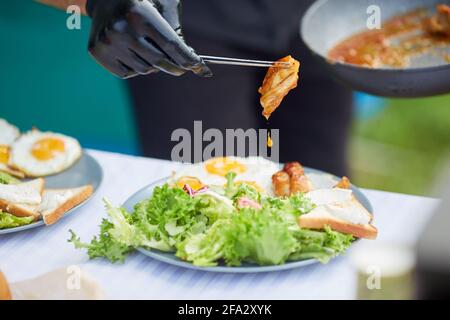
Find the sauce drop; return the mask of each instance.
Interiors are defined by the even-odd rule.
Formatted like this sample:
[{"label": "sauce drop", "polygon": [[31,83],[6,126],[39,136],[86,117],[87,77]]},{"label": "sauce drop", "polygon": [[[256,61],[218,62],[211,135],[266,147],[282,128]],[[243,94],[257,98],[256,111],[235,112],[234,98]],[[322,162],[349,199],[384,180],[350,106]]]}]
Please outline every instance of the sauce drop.
[{"label": "sauce drop", "polygon": [[270,131],[268,131],[267,140],[267,144],[268,148],[272,148],[273,146],[273,140],[272,140]]}]

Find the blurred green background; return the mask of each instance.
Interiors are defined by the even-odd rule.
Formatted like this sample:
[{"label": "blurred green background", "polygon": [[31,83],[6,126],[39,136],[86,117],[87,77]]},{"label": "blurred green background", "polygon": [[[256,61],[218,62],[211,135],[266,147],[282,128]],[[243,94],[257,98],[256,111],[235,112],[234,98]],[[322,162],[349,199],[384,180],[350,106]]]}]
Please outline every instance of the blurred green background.
[{"label": "blurred green background", "polygon": [[[0,36],[2,40],[0,67],[2,71],[0,77],[0,116],[19,126],[23,131],[37,125],[42,130],[56,131],[77,137],[85,147],[135,154],[139,154],[138,140],[129,97],[123,82],[103,70],[86,54],[86,46],[89,30],[89,20],[83,17],[81,30],[69,30],[65,27],[67,15],[56,10],[34,3],[30,0],[0,1]],[[355,100],[355,119],[351,137],[350,157],[351,177],[354,183],[363,187],[406,193],[426,195],[430,194],[433,183],[450,152],[450,95],[425,99],[403,100],[386,100],[358,94]]]},{"label": "blurred green background", "polygon": [[356,105],[356,115],[359,115],[354,122],[351,138],[350,155],[350,164],[353,182],[364,187],[383,190],[422,195],[431,195],[436,181],[449,159],[450,153],[450,95],[436,97],[423,99],[390,99],[382,101],[383,107],[379,108],[378,112],[369,116],[364,116],[367,105]]},{"label": "blurred green background", "polygon": [[57,131],[77,137],[84,146],[130,153],[138,152],[137,137],[126,88],[120,80],[99,68],[95,61],[88,56],[86,48],[90,25],[89,19],[83,17],[81,30],[69,30],[66,26],[67,15],[63,12],[36,3],[30,0],[17,0],[13,1],[0,1],[0,40],[2,38],[0,66],[0,116],[17,125],[24,131],[36,125],[42,130]]}]

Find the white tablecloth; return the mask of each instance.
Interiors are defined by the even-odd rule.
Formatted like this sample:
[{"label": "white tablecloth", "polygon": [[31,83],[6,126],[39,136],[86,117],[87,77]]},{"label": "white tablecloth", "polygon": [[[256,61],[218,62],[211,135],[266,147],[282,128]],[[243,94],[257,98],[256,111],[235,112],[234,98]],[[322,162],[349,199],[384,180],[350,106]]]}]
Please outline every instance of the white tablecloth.
[{"label": "white tablecloth", "polygon": [[[347,255],[339,257],[326,265],[318,264],[303,268],[280,272],[259,274],[221,274],[189,270],[171,266],[136,253],[130,255],[124,264],[112,264],[104,260],[89,261],[85,251],[75,249],[67,240],[70,236],[68,230],[73,229],[85,242],[98,233],[98,226],[105,213],[101,199],[106,196],[113,204],[120,205],[134,192],[157,179],[168,176],[178,165],[171,162],[96,151],[89,151],[102,165],[104,172],[104,180],[100,189],[91,201],[72,215],[66,217],[53,226],[38,228],[20,233],[0,236],[0,269],[11,282],[27,279],[68,265],[78,265],[100,283],[109,298],[116,299],[330,299],[351,299],[355,297],[356,280],[355,273]],[[413,245],[438,204],[436,200],[426,198],[375,191],[363,190],[375,208],[375,224],[379,230],[379,241]],[[355,245],[364,245],[364,240]]]}]

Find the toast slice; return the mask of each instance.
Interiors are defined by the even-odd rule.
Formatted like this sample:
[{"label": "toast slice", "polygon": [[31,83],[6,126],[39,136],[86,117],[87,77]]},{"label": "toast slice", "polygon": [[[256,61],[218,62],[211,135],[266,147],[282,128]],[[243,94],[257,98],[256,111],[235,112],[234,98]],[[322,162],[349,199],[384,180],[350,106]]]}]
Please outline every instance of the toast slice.
[{"label": "toast slice", "polygon": [[331,189],[317,189],[309,192],[304,195],[308,198],[317,206],[329,204],[335,204],[347,202],[352,200],[353,196],[353,192],[351,190],[336,188]]},{"label": "toast slice", "polygon": [[14,169],[6,165],[7,164],[0,163],[0,171],[7,173],[17,178],[21,179],[25,178],[25,174],[22,172]]},{"label": "toast slice", "polygon": [[351,190],[335,188],[337,189],[319,189],[306,194],[317,207],[307,214],[300,216],[298,222],[300,227],[310,229],[322,229],[327,225],[333,230],[352,235],[358,238],[376,239],[378,233],[377,229],[370,224],[372,220],[372,214],[368,212],[362,204],[356,199]]},{"label": "toast slice", "polygon": [[40,216],[40,214],[38,211],[39,205],[30,205],[17,203],[15,204],[8,204],[8,205],[5,211],[15,216],[20,217],[34,217],[35,221],[39,220]]},{"label": "toast slice", "polygon": [[[17,204],[28,206],[36,206],[40,204],[42,200],[42,193],[44,188],[45,182],[43,178],[37,179],[22,183],[10,185],[0,185],[0,210],[9,212],[9,207],[12,207]],[[13,211],[9,213],[14,214]],[[24,216],[30,216],[25,214]]]},{"label": "toast slice", "polygon": [[39,219],[40,215],[37,211],[39,204],[42,199],[42,195],[45,183],[44,179],[40,178],[23,183],[15,185],[19,191],[18,195],[19,194],[25,194],[24,190],[33,190],[33,193],[39,194],[39,199],[40,199],[38,203],[31,203],[31,201],[23,201],[26,199],[23,198],[16,202],[11,199],[7,200],[0,200],[0,209],[19,217],[34,217],[35,220]]},{"label": "toast slice", "polygon": [[44,190],[42,199],[42,203],[38,206],[38,211],[41,215],[46,225],[51,225],[58,221],[65,213],[86,200],[92,195],[93,191],[93,187],[90,185],[86,185],[78,188],[66,189],[52,189]]},{"label": "toast slice", "polygon": [[21,281],[14,283],[11,289],[11,295],[14,300],[98,300],[105,299],[105,295],[101,286],[82,269],[77,268],[77,282],[80,286],[75,290],[67,285],[67,278],[72,266],[67,267],[63,267],[53,271],[38,276],[34,278]]},{"label": "toast slice", "polygon": [[12,298],[9,286],[7,281],[2,272],[0,270],[0,301],[3,300],[11,300]]}]

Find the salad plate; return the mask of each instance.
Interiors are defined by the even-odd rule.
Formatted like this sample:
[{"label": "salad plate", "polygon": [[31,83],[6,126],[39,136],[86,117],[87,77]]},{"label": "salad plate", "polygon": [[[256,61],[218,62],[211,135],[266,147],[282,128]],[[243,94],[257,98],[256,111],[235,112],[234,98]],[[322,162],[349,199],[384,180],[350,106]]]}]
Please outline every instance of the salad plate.
[{"label": "salad plate", "polygon": [[[284,264],[278,265],[262,266],[254,264],[244,263],[240,266],[235,267],[222,264],[211,267],[200,267],[176,257],[174,253],[160,251],[155,249],[149,250],[143,247],[136,249],[141,253],[153,259],[179,267],[203,271],[226,273],[246,273],[271,272],[285,270],[307,266],[319,262],[317,259],[310,259],[295,261],[288,261]],[[149,199],[152,195],[155,187],[162,186],[170,179],[165,178],[152,183],[138,191],[125,201],[123,208],[129,212],[133,212],[134,206],[144,200]],[[340,180],[339,178],[319,170],[309,168],[305,168],[305,174],[313,176],[317,179],[317,183],[320,187],[321,181],[324,183],[336,182]],[[373,213],[373,209],[370,202],[360,189],[352,185],[351,189],[356,198],[365,208],[368,212]]]},{"label": "salad plate", "polygon": [[[83,154],[75,165],[63,172],[45,178],[45,184],[47,188],[55,189],[64,188],[74,188],[78,186],[89,184],[92,185],[93,193],[91,197],[77,206],[73,208],[63,215],[66,216],[73,213],[82,206],[91,200],[102,183],[103,175],[103,170],[97,160],[84,151]],[[30,224],[18,227],[4,229],[0,229],[0,235],[14,233],[46,225],[43,220],[39,220]]]}]

